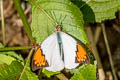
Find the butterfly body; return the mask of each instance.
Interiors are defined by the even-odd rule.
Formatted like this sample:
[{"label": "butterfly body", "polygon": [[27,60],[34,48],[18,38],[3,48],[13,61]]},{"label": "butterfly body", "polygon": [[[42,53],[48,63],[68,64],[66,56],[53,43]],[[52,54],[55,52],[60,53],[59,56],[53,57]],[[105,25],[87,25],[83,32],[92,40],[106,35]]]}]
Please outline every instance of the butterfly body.
[{"label": "butterfly body", "polygon": [[79,44],[78,44],[76,40],[67,34],[61,31],[60,25],[56,27],[56,32],[55,32],[48,37],[48,38],[44,40],[40,47],[38,48],[33,56],[32,63],[32,70],[34,71],[42,67],[45,67],[48,71],[57,72],[55,71],[60,71],[65,68],[68,69],[72,69],[77,67],[81,62],[85,62],[87,59],[87,53],[83,47]]},{"label": "butterfly body", "polygon": [[62,40],[60,34],[60,32],[57,32],[57,40],[58,42],[60,55],[63,60],[63,51],[62,44]]}]

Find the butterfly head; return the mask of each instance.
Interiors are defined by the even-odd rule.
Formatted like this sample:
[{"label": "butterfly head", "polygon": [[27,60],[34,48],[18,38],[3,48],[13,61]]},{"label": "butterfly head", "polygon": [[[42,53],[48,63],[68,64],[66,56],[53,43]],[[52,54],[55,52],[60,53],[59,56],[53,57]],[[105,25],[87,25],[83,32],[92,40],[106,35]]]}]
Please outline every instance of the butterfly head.
[{"label": "butterfly head", "polygon": [[57,25],[56,28],[56,32],[61,32],[62,30],[62,26],[61,25]]}]

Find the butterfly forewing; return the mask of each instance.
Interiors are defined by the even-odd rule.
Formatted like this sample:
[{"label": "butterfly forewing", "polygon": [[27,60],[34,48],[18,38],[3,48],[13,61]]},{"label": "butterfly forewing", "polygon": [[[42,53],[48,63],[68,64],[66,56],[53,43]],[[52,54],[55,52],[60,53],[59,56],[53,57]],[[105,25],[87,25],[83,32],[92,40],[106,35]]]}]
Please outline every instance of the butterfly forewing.
[{"label": "butterfly forewing", "polygon": [[64,59],[65,68],[70,69],[77,67],[79,64],[80,63],[75,63],[76,51],[77,51],[76,46],[77,43],[76,40],[75,40],[70,36],[67,34],[63,32],[61,32],[62,43],[63,45]]},{"label": "butterfly forewing", "polygon": [[76,63],[85,62],[87,59],[87,53],[85,49],[79,44],[77,44],[76,59],[75,61]]},{"label": "butterfly forewing", "polygon": [[51,35],[45,40],[43,42],[41,45],[42,50],[44,55],[45,55],[45,57],[48,62],[49,66],[48,67],[44,67],[48,70],[54,72],[62,70],[64,68],[64,64],[61,57],[60,56],[59,46],[57,40],[57,35],[58,34],[54,33]]},{"label": "butterfly forewing", "polygon": [[62,41],[63,45],[64,56],[64,60],[65,68],[69,69],[76,68],[80,63],[88,61],[87,52],[84,48],[85,47],[82,47],[79,43],[78,44],[76,40],[67,34],[63,32],[61,32]]},{"label": "butterfly forewing", "polygon": [[48,62],[46,61],[45,56],[42,52],[41,48],[40,47],[38,48],[37,49],[34,54],[32,60],[32,71],[34,71],[42,67],[48,66]]}]

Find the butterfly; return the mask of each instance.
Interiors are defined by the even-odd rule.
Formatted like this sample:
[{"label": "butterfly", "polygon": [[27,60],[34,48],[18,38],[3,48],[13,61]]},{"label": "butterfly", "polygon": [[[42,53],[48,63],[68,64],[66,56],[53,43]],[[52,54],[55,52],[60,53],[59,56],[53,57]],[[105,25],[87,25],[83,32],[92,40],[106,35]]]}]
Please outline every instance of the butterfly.
[{"label": "butterfly", "polygon": [[73,69],[77,67],[80,63],[88,61],[87,51],[86,51],[84,47],[83,47],[72,37],[64,32],[62,32],[62,28],[61,25],[57,25],[59,26],[56,26],[56,32],[55,32],[45,39],[41,44],[36,50],[34,54],[33,55],[31,63],[32,64],[31,68],[33,72],[34,71],[41,68],[45,67],[46,70],[54,72],[63,70],[64,68],[69,69]]}]

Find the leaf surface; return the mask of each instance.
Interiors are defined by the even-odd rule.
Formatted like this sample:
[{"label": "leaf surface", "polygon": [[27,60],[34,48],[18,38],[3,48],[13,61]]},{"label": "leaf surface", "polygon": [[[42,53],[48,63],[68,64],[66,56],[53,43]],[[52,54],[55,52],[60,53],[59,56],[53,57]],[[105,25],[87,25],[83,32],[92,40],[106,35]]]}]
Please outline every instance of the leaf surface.
[{"label": "leaf surface", "polygon": [[[39,43],[39,44],[46,38],[51,34],[56,31],[55,30],[55,29],[57,25],[61,25],[62,23],[62,27],[63,31],[71,35],[86,44],[87,42],[88,44],[88,40],[84,31],[83,24],[84,23],[82,14],[78,7],[76,6],[68,0],[33,0],[32,4],[31,2],[30,2],[32,5],[32,34],[35,38],[37,43]],[[28,0],[30,1],[32,0]]]},{"label": "leaf surface", "polygon": [[114,19],[116,17],[115,14],[116,12],[120,10],[120,0],[70,0],[77,5],[78,5],[78,6],[82,12],[83,13],[84,21],[87,22],[99,22],[110,19]]},{"label": "leaf surface", "polygon": [[15,58],[2,54],[0,54],[0,64],[6,63],[7,64],[11,64],[11,62],[17,60]]},{"label": "leaf surface", "polygon": [[[14,61],[9,65],[5,64],[1,64],[0,67],[0,79],[3,80],[18,80],[20,76],[21,71],[22,73],[23,66],[20,62],[16,61]],[[38,77],[27,68],[25,71],[25,73],[23,75],[21,80],[38,80]]]},{"label": "leaf surface", "polygon": [[74,73],[73,77],[69,80],[96,80],[96,63],[93,64],[95,65],[89,64],[91,65],[86,65],[82,66],[77,69],[72,70],[71,73]]},{"label": "leaf surface", "polygon": [[59,74],[61,72],[53,72],[49,71],[44,68],[43,68],[42,72],[48,77],[50,78],[52,75]]}]

